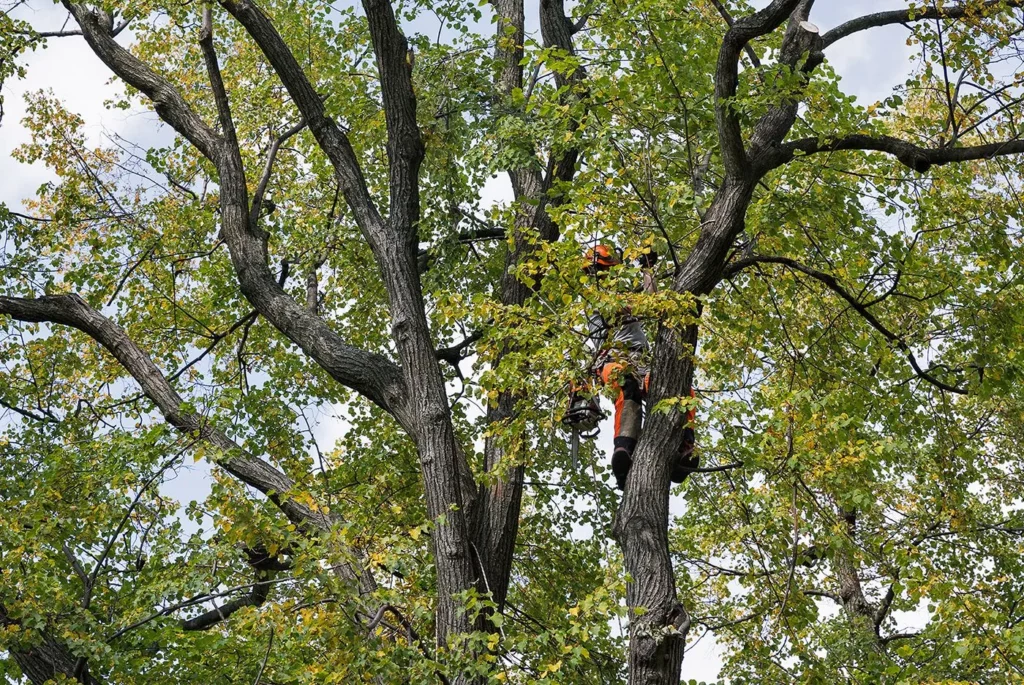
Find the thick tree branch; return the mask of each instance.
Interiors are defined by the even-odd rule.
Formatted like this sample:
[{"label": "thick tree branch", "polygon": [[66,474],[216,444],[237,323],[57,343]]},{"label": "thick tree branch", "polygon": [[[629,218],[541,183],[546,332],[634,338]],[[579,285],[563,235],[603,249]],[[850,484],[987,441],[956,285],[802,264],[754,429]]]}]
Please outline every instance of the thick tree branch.
[{"label": "thick tree branch", "polygon": [[[444,645],[449,636],[471,630],[471,619],[456,606],[455,596],[476,586],[476,574],[469,557],[467,518],[475,493],[472,473],[456,441],[442,375],[431,338],[417,266],[418,172],[423,150],[415,120],[415,102],[405,40],[398,29],[393,11],[387,0],[367,0],[365,6],[381,75],[388,129],[392,214],[384,224],[372,203],[349,141],[334,122],[325,117],[323,105],[296,60],[268,18],[249,0],[221,0],[221,4],[241,22],[271,63],[309,125],[310,130],[335,167],[339,185],[373,251],[388,295],[393,337],[402,366],[400,382],[369,389],[384,407],[389,408],[416,443],[423,475],[428,515],[435,520],[444,516],[433,537],[438,581],[437,640]],[[268,292],[264,273],[247,284],[246,271],[258,267],[256,253],[236,226],[230,229],[225,210],[224,230],[246,295],[268,320],[280,327],[292,324],[293,335],[306,343],[328,340],[327,336],[310,337],[303,329],[306,324],[327,327],[283,293]],[[244,195],[244,185],[232,178],[235,193]],[[314,358],[330,349],[313,351],[302,345]]]},{"label": "thick tree branch", "polygon": [[245,549],[250,566],[254,569],[255,577],[249,593],[231,600],[204,613],[189,619],[181,620],[181,628],[186,631],[206,630],[229,618],[233,614],[243,608],[260,606],[267,600],[272,584],[272,574],[276,571],[290,569],[290,564],[280,562],[277,557],[267,553],[265,549]]},{"label": "thick tree branch", "polygon": [[812,0],[804,0],[798,4],[792,15],[782,43],[778,62],[799,75],[801,79],[801,87],[799,92],[787,96],[768,110],[757,122],[750,137],[750,156],[755,159],[782,141],[791,130],[796,119],[801,93],[812,72],[823,61],[822,42],[817,27],[806,21]]},{"label": "thick tree branch", "polygon": [[891,155],[904,165],[920,173],[925,173],[933,166],[940,166],[952,163],[979,160],[1024,153],[1024,139],[1016,139],[982,145],[962,147],[947,147],[935,149],[924,148],[904,140],[889,136],[874,136],[855,134],[836,139],[805,138],[782,144],[766,156],[765,162],[768,169],[779,167],[791,161],[797,156],[848,150],[877,151]]},{"label": "thick tree branch", "polygon": [[985,11],[992,9],[1001,10],[1018,7],[1024,7],[1024,0],[989,0],[979,7],[977,4],[951,3],[940,6],[918,6],[913,9],[893,10],[862,16],[844,23],[826,32],[823,37],[824,48],[857,32],[889,25],[900,24],[933,19],[961,19],[969,13],[975,16],[983,15]]},{"label": "thick tree branch", "polygon": [[389,220],[392,229],[407,235],[406,241],[416,232],[419,218],[419,169],[425,153],[425,149],[416,119],[416,98],[412,84],[413,55],[404,36],[398,26],[390,0],[364,0],[363,5],[369,25],[381,86],[382,101],[388,134],[387,146],[389,163],[391,213]]},{"label": "thick tree branch", "polygon": [[353,212],[354,219],[373,245],[379,237],[383,222],[369,194],[364,176],[349,140],[336,123],[327,116],[321,97],[317,94],[300,65],[270,20],[256,4],[248,0],[221,0],[220,4],[242,24],[270,62],[309,127],[311,132],[332,163],[342,193]]},{"label": "thick tree branch", "polygon": [[157,619],[171,614],[177,611],[233,594],[246,589],[250,589],[257,585],[270,585],[291,580],[291,578],[281,578],[268,580],[236,586],[217,592],[205,593],[163,608],[118,630],[105,639],[109,643],[132,631]]},{"label": "thick tree branch", "polygon": [[715,76],[715,113],[722,155],[727,175],[737,179],[747,174],[747,160],[738,115],[732,104],[738,85],[738,67],[740,54],[751,40],[772,32],[784,22],[803,0],[774,0],[769,6],[760,11],[735,21],[726,33],[719,52]]},{"label": "thick tree branch", "polygon": [[[216,164],[220,175],[222,228],[243,293],[255,309],[339,381],[395,415],[406,428],[411,424],[403,409],[406,398],[400,369],[386,358],[349,346],[327,326],[283,291],[268,268],[265,240],[248,221],[250,212],[244,171],[237,145],[230,145],[194,114],[174,87],[109,37],[110,16],[67,3],[95,53],[121,78],[150,97],[162,119],[184,135]],[[253,24],[251,29],[276,51],[267,54],[279,72],[292,76],[293,96],[315,133],[320,132],[325,151],[339,162],[335,169],[357,220],[369,223],[379,237],[380,219],[370,201],[351,147],[336,125],[324,116],[322,104],[292,56],[265,16],[248,2],[227,3]],[[211,73],[219,73],[215,56],[207,52],[207,61],[212,60]]]},{"label": "thick tree branch", "polygon": [[159,116],[195,146],[205,156],[215,163],[219,157],[222,140],[214,130],[196,114],[176,90],[128,51],[114,41],[113,20],[109,13],[62,0],[62,4],[67,8],[78,23],[88,44],[101,60],[120,78],[143,93],[151,100]]},{"label": "thick tree branch", "polygon": [[230,617],[231,614],[249,606],[260,606],[270,594],[270,584],[265,582],[262,572],[257,574],[257,580],[248,594],[232,599],[197,616],[183,619],[181,623],[181,631],[203,631],[208,630]]},{"label": "thick tree branch", "polygon": [[[101,681],[92,676],[84,670],[75,675],[78,660],[71,652],[66,643],[58,639],[48,630],[35,631],[39,638],[37,642],[30,647],[25,648],[9,647],[9,653],[22,671],[23,675],[33,685],[41,685],[52,682],[59,676],[75,679],[84,685],[101,685]],[[18,626],[20,622],[10,615],[4,604],[0,602],[0,627]]]},{"label": "thick tree branch", "polygon": [[[92,308],[78,296],[74,294],[33,298],[0,297],[0,314],[20,321],[53,323],[78,329],[107,349],[135,379],[171,425],[188,436],[204,439],[221,452],[215,462],[244,483],[263,493],[296,525],[309,532],[325,530],[333,524],[332,518],[290,497],[296,485],[292,480],[266,462],[243,449],[223,432],[210,424],[204,417],[189,410],[186,404],[147,355],[132,341],[124,330]],[[342,573],[346,578],[360,582],[366,590],[374,584],[371,576],[347,566]]]},{"label": "thick tree branch", "polygon": [[444,348],[440,348],[435,351],[436,358],[440,360],[445,361],[457,369],[459,368],[459,362],[466,358],[468,349],[476,342],[483,337],[483,331],[477,331],[473,332],[458,344]]},{"label": "thick tree branch", "polygon": [[841,285],[835,277],[807,266],[793,259],[779,256],[755,256],[738,260],[728,265],[724,271],[724,278],[729,278],[743,269],[755,264],[762,263],[780,264],[809,276],[820,282],[845,300],[861,317],[887,340],[903,352],[914,371],[920,378],[943,390],[958,394],[967,394],[966,390],[946,383],[934,377],[929,370],[922,369],[908,344],[899,336],[886,327],[867,307]]}]

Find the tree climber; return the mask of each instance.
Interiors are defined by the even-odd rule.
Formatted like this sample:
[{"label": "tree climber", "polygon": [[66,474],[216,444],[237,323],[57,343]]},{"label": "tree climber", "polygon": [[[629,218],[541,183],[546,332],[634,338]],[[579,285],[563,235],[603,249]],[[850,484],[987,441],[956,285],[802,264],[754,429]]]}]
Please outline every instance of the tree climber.
[{"label": "tree climber", "polygon": [[[595,311],[589,318],[588,344],[593,348],[595,361],[591,368],[602,383],[616,392],[612,468],[619,489],[624,489],[627,475],[632,465],[632,456],[641,434],[643,419],[643,404],[646,399],[649,382],[648,358],[650,353],[650,344],[641,323],[626,307],[609,319]],[[586,425],[593,429],[602,415],[597,398],[589,396],[584,387],[572,392],[569,409],[563,421],[570,426]],[[693,426],[696,411],[690,408],[680,450],[672,463],[671,481],[681,484],[700,461],[694,454],[695,438]],[[599,279],[622,262],[614,249],[607,245],[598,245],[585,253],[584,272]],[[643,272],[644,292],[655,293],[657,288],[653,268],[657,258],[655,253],[649,252],[640,257],[639,264]]]}]

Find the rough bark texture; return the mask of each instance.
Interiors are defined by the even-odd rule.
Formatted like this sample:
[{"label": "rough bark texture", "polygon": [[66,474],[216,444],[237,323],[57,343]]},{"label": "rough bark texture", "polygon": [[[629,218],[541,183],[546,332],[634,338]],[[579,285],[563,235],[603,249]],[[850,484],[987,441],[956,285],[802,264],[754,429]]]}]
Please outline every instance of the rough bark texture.
[{"label": "rough bark texture", "polygon": [[[87,669],[79,671],[76,678],[76,669],[79,659],[73,655],[65,643],[57,639],[50,632],[43,631],[37,644],[25,649],[11,648],[10,655],[21,669],[25,678],[33,685],[42,685],[60,676],[71,678],[84,685],[101,685],[101,681],[91,676]],[[8,613],[4,605],[0,603],[0,626],[4,627],[19,624]]]}]

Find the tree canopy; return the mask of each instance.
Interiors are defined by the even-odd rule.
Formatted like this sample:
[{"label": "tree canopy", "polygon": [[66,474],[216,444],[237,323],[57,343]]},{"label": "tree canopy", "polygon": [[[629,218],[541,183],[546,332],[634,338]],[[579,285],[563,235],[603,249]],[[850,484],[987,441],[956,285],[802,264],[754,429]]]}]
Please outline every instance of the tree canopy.
[{"label": "tree canopy", "polygon": [[[685,648],[713,635],[723,653],[722,677],[736,683],[1024,682],[1024,404],[1018,348],[1024,336],[1022,157],[1024,0],[915,1],[824,28],[813,23],[826,0],[638,0],[630,2],[364,0],[360,7],[317,0],[58,3],[64,26],[41,25],[53,2],[0,2],[0,80],[33,79],[24,57],[56,40],[84,41],[124,90],[108,107],[154,111],[152,138],[88,144],[82,117],[39,84],[29,97],[19,163],[44,163],[55,176],[20,206],[0,206],[0,659],[4,682],[157,683],[677,683],[688,678]],[[613,490],[604,442],[584,441],[576,467],[561,423],[570,389],[587,380],[587,317],[629,309],[654,341],[644,428],[624,491]],[[834,45],[893,26],[915,51],[906,82],[874,105],[850,96],[828,58]],[[699,467],[681,486],[669,483],[689,409],[695,408]],[[214,465],[209,496],[173,499],[164,486],[196,461]],[[583,251],[599,243],[618,246],[624,260],[600,280],[584,272]],[[658,292],[643,291],[637,257],[654,251]],[[494,199],[493,178],[511,187],[508,200]],[[320,438],[327,423],[341,436],[329,444]]]}]

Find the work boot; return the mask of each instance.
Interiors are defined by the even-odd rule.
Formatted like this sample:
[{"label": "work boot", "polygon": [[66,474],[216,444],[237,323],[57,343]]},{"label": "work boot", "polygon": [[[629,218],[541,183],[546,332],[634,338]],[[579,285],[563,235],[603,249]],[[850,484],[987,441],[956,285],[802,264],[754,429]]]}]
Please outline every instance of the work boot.
[{"label": "work boot", "polygon": [[699,467],[699,456],[694,456],[695,444],[695,436],[692,428],[686,428],[684,431],[683,440],[672,467],[670,478],[673,483],[683,483],[691,472],[691,470]]},{"label": "work boot", "polygon": [[613,474],[615,476],[617,489],[624,490],[627,476],[632,464],[632,458],[630,453],[626,449],[615,449],[613,453],[611,462]]}]

